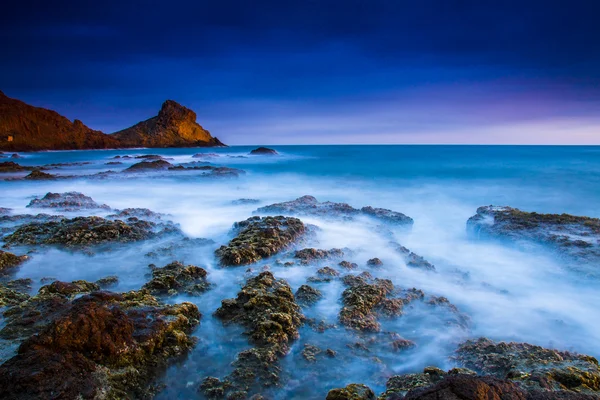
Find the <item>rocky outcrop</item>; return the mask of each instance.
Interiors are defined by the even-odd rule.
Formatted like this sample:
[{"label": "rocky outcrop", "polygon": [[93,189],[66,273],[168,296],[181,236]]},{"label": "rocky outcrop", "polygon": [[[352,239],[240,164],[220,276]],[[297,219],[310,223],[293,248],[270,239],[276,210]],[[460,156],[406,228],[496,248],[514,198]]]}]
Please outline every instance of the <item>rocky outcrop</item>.
[{"label": "rocky outcrop", "polygon": [[93,216],[94,217],[79,217],[71,219],[62,219],[58,221],[25,224],[21,226],[13,233],[5,237],[6,246],[15,245],[60,245],[68,247],[85,247],[110,242],[124,243],[147,239],[153,237],[155,224],[150,222],[138,220],[127,223],[119,220],[115,221]]},{"label": "rocky outcrop", "polygon": [[152,279],[142,287],[148,290],[151,294],[159,296],[172,296],[180,294],[198,295],[210,289],[210,283],[206,280],[207,273],[205,269],[192,265],[185,265],[180,262],[173,262],[159,269],[153,265],[150,266],[152,271]]},{"label": "rocky outcrop", "polygon": [[264,272],[248,280],[235,299],[223,300],[221,306],[214,314],[226,324],[236,323],[243,326],[253,348],[241,352],[233,363],[234,371],[222,380],[212,377],[206,378],[199,389],[209,398],[247,398],[252,388],[278,385],[280,381],[278,359],[287,353],[292,342],[299,337],[298,329],[304,319],[290,287],[285,280],[277,279],[269,272]]},{"label": "rocky outcrop", "polygon": [[179,104],[172,100],[167,100],[163,104],[157,116],[137,124],[131,127],[115,133],[112,136],[124,147],[196,147],[203,146],[207,147],[218,146],[225,146],[216,138],[212,137],[210,133],[196,122],[196,114],[191,110]]},{"label": "rocky outcrop", "polygon": [[58,209],[62,211],[69,211],[88,210],[101,209],[108,210],[111,208],[104,204],[98,204],[90,197],[78,192],[54,193],[49,192],[44,197],[31,200],[27,207],[42,208],[49,208]]},{"label": "rocky outcrop", "polygon": [[265,147],[260,147],[253,150],[248,154],[253,155],[278,155],[277,151],[276,151],[273,149]]},{"label": "rocky outcrop", "polygon": [[16,355],[0,366],[0,397],[5,399],[40,398],[88,399],[105,398],[149,398],[148,383],[156,374],[157,368],[164,367],[170,359],[186,353],[194,345],[194,339],[188,335],[199,322],[201,316],[196,306],[190,303],[170,305],[159,305],[155,299],[140,292],[118,294],[96,292],[73,300],[64,300],[49,322],[35,334],[21,344]]},{"label": "rocky outcrop", "polygon": [[513,241],[525,240],[539,243],[550,246],[562,254],[577,260],[597,263],[600,259],[600,219],[594,218],[575,216],[567,214],[540,214],[533,212],[525,212],[515,208],[495,206],[485,206],[477,208],[477,214],[467,220],[467,230],[474,238],[495,238]]},{"label": "rocky outcrop", "polygon": [[305,232],[305,226],[302,221],[296,218],[278,216],[280,217],[252,217],[244,221],[238,222],[233,226],[238,235],[225,246],[222,246],[216,250],[216,254],[219,258],[222,266],[236,266],[250,264],[273,255],[290,246],[299,239],[300,239]]},{"label": "rocky outcrop", "polygon": [[0,92],[0,149],[13,151],[58,150],[91,149],[116,148],[121,146],[117,139],[98,131],[92,130],[78,120],[71,121],[55,112],[47,109],[32,106],[18,100],[10,98]]},{"label": "rocky outcrop", "polygon": [[13,99],[0,92],[0,149],[11,151],[102,149],[132,147],[196,147],[225,146],[196,123],[196,113],[171,100],[165,102],[157,116],[111,135],[90,129],[78,120],[72,121],[54,111],[29,105],[19,100]]},{"label": "rocky outcrop", "polygon": [[460,345],[456,352],[455,359],[460,365],[486,375],[491,375],[498,378],[511,380],[518,382],[521,386],[533,389],[556,390],[571,390],[584,393],[600,394],[600,368],[597,361],[594,357],[568,352],[548,349],[526,343],[513,343],[497,342],[484,338],[467,341]]},{"label": "rocky outcrop", "polygon": [[327,395],[326,400],[376,400],[376,397],[374,393],[368,386],[361,384],[350,384],[343,388],[334,389],[330,390]]},{"label": "rocky outcrop", "polygon": [[18,256],[12,253],[0,250],[0,275],[8,274],[16,269],[15,268],[30,258],[26,255]]},{"label": "rocky outcrop", "polygon": [[22,172],[23,171],[32,171],[36,169],[35,167],[21,166],[20,164],[10,161],[6,162],[0,162],[0,173]]},{"label": "rocky outcrop", "polygon": [[265,215],[286,215],[313,216],[327,218],[336,218],[350,220],[360,216],[369,217],[382,222],[398,225],[412,226],[413,219],[401,213],[385,209],[375,208],[369,206],[357,209],[345,203],[325,202],[320,202],[313,196],[306,195],[292,201],[277,203],[256,209],[255,213]]}]

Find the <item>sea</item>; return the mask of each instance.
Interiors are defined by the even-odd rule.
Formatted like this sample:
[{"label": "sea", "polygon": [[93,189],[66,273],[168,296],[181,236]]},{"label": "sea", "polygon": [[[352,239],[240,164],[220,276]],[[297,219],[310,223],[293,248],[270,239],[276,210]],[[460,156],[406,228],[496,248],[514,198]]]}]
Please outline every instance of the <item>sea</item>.
[{"label": "sea", "polygon": [[[452,354],[461,341],[482,337],[500,341],[516,341],[600,357],[600,282],[592,273],[599,265],[584,266],[576,271],[566,267],[558,257],[540,245],[479,240],[468,235],[465,224],[481,205],[511,206],[526,211],[600,217],[600,146],[360,145],[321,145],[317,146],[272,146],[279,156],[248,155],[257,146],[234,146],[223,148],[141,149],[20,153],[21,159],[0,159],[30,166],[65,163],[79,163],[54,167],[46,172],[71,178],[49,181],[0,180],[0,206],[12,209],[11,214],[33,213],[28,202],[49,192],[80,192],[114,209],[138,207],[166,214],[190,238],[209,238],[208,244],[177,249],[174,254],[156,254],[157,243],[141,242],[94,254],[57,248],[37,250],[18,272],[17,278],[33,278],[33,292],[40,288],[43,276],[66,281],[81,279],[92,281],[112,274],[120,277],[115,292],[139,289],[149,278],[149,264],[162,266],[176,260],[206,268],[213,289],[201,295],[169,297],[168,302],[193,301],[203,316],[194,334],[199,341],[187,357],[177,361],[161,374],[159,399],[203,398],[197,388],[207,376],[222,378],[232,371],[236,354],[251,347],[240,326],[224,324],[212,315],[224,299],[234,298],[247,279],[268,268],[276,278],[286,279],[294,292],[316,273],[316,267],[300,265],[282,266],[277,256],[247,267],[221,267],[213,252],[233,238],[233,223],[250,218],[258,207],[311,195],[321,201],[343,202],[357,208],[370,205],[404,213],[415,220],[411,230],[390,226],[383,230],[366,221],[301,216],[303,222],[317,226],[310,248],[350,248],[348,260],[359,265],[355,273],[368,271],[375,277],[390,279],[398,289],[420,289],[428,296],[444,296],[471,321],[467,330],[447,323],[448,316],[418,303],[407,308],[401,317],[382,319],[381,335],[398,335],[415,343],[413,348],[400,351],[384,346],[365,349],[359,345],[369,339],[345,330],[338,320],[344,286],[339,280],[313,285],[323,292],[323,299],[304,311],[306,316],[333,326],[322,333],[305,324],[289,353],[279,361],[284,384],[277,388],[264,388],[268,398],[283,399],[325,398],[329,389],[362,382],[378,393],[384,390],[387,378],[397,374],[420,372],[428,365],[448,369],[456,365]],[[119,173],[141,159],[123,157],[158,154],[174,165],[200,161],[245,170],[239,178],[205,178],[196,171],[163,171],[133,176]],[[389,246],[390,237],[436,266],[434,272],[408,267],[402,256]],[[318,356],[314,363],[301,356],[306,344],[336,351],[336,357]],[[381,259],[384,265],[375,271],[365,263],[374,256]],[[89,212],[42,211],[70,216],[85,215]],[[118,172],[103,178],[89,176],[108,170]],[[0,175],[0,179],[23,177],[26,173]]]}]

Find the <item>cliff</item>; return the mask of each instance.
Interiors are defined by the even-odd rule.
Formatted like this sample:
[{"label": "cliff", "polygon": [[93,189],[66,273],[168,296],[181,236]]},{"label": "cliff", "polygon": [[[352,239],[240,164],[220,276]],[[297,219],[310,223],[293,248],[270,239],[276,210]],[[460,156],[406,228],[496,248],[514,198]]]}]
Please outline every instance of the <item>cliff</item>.
[{"label": "cliff", "polygon": [[167,100],[163,104],[157,116],[141,122],[127,129],[117,132],[112,135],[126,147],[134,146],[147,147],[170,147],[223,146],[221,142],[196,122],[196,114],[191,110],[179,104],[172,100]]},{"label": "cliff", "polygon": [[221,142],[196,122],[196,114],[191,110],[171,100],[165,102],[157,116],[137,124],[127,129],[111,134],[90,129],[78,120],[72,121],[54,111],[29,105],[19,100],[10,98],[0,91],[0,150],[13,151],[57,150],[101,149],[138,147],[201,147],[224,146]]},{"label": "cliff", "polygon": [[118,140],[99,131],[92,130],[78,120],[72,122],[54,111],[29,105],[21,101],[7,97],[0,90],[0,150],[17,151],[47,150],[94,149],[114,148],[119,146]]}]

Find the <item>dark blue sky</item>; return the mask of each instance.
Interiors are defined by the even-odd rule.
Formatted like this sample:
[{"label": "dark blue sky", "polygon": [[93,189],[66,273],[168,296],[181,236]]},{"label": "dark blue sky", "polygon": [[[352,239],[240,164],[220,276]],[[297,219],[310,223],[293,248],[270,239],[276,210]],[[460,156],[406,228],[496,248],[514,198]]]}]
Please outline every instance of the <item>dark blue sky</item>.
[{"label": "dark blue sky", "polygon": [[169,97],[195,110],[200,124],[229,144],[326,143],[600,143],[600,2],[595,0],[547,1],[358,0],[252,1],[101,1],[23,1],[3,5],[0,21],[1,38],[0,89],[8,95],[82,120],[90,127],[112,133],[156,114],[161,103]]}]

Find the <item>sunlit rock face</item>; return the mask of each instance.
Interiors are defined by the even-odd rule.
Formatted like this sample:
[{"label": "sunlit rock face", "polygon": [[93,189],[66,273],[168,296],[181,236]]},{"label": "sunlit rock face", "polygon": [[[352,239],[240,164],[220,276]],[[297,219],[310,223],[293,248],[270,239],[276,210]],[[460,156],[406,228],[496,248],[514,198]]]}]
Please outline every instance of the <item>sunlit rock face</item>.
[{"label": "sunlit rock face", "polygon": [[191,110],[183,106],[172,100],[167,100],[163,104],[157,116],[137,124],[131,127],[115,133],[113,136],[125,147],[167,147],[224,146],[218,139],[212,137],[210,133],[196,122],[196,114]]}]

